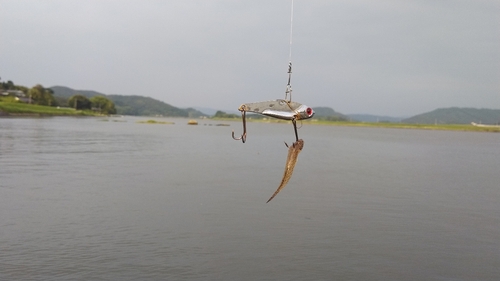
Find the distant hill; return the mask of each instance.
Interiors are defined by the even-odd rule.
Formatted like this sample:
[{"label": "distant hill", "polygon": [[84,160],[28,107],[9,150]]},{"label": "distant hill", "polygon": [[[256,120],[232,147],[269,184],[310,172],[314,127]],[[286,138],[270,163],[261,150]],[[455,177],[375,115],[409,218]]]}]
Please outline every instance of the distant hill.
[{"label": "distant hill", "polygon": [[349,117],[333,110],[332,108],[328,107],[313,107],[313,111],[315,112],[314,118],[317,119],[336,120],[349,120]]},{"label": "distant hill", "polygon": [[49,88],[54,91],[54,96],[56,96],[68,99],[72,96],[79,94],[84,96],[88,98],[90,98],[94,96],[106,96],[106,95],[95,91],[87,90],[75,90],[67,87],[61,86],[54,86]]},{"label": "distant hill", "polygon": [[400,122],[403,118],[394,117],[365,114],[347,114],[347,115],[350,119],[354,121],[369,122]]},{"label": "distant hill", "polygon": [[149,116],[159,115],[166,116],[193,117],[203,116],[206,115],[193,109],[184,109],[178,108],[152,98],[148,97],[139,96],[111,95],[107,95],[108,98],[113,101],[117,110],[118,114],[126,115]]},{"label": "distant hill", "polygon": [[191,108],[184,109],[178,108],[158,100],[149,97],[139,96],[110,95],[106,95],[95,91],[85,90],[75,90],[67,87],[59,86],[50,87],[54,91],[54,95],[59,101],[62,99],[69,99],[71,96],[79,94],[89,98],[96,96],[104,96],[114,102],[117,114],[122,115],[151,116],[159,115],[163,116],[180,117],[196,117],[207,116],[207,115],[195,109]]},{"label": "distant hill", "polygon": [[426,113],[421,114],[402,120],[403,123],[433,124],[435,123],[442,124],[469,124],[472,122],[486,124],[496,124],[500,122],[500,110],[490,109],[462,108],[453,107],[451,108],[442,108]]},{"label": "distant hill", "polygon": [[[216,115],[214,114],[218,111],[217,109],[202,107],[193,107],[194,109],[210,116]],[[236,111],[234,113],[238,112],[238,113],[240,112]]]}]

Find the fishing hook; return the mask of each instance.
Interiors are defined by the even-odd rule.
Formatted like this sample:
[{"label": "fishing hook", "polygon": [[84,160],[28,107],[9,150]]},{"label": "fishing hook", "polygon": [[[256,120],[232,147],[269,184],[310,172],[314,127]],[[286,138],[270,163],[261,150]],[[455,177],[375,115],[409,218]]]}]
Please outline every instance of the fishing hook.
[{"label": "fishing hook", "polygon": [[299,140],[298,135],[296,123],[296,118],[293,118],[292,121],[293,127],[294,125],[294,130],[296,138],[296,142],[297,141]]},{"label": "fishing hook", "polygon": [[241,110],[242,114],[243,132],[243,133],[240,138],[235,138],[234,131],[233,129],[232,134],[232,138],[235,140],[242,140],[243,143],[245,143],[246,139],[246,133],[247,135],[246,128],[246,112],[245,110]]}]

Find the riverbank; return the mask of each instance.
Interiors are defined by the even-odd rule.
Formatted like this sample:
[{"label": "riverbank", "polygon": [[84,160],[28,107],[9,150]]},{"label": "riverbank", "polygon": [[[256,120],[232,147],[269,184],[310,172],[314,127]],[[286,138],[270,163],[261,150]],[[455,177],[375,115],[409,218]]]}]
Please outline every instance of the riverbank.
[{"label": "riverbank", "polygon": [[[390,128],[399,129],[409,129],[432,130],[461,131],[484,132],[500,132],[500,127],[486,127],[474,126],[471,124],[417,124],[401,123],[379,122],[379,123],[347,121],[330,121],[324,120],[312,119],[300,121],[304,124],[335,126],[362,127]],[[247,118],[247,122],[281,123],[291,122],[277,119],[253,119]],[[221,120],[232,121],[241,120],[240,118],[236,119],[232,118],[212,118],[215,120]],[[298,122],[298,126],[300,126],[300,122]]]},{"label": "riverbank", "polygon": [[0,116],[5,117],[15,117],[19,116],[21,117],[28,116],[26,117],[51,116],[100,116],[102,115],[92,111],[86,110],[76,110],[72,108],[65,108],[46,106],[12,102],[0,102]]},{"label": "riverbank", "polygon": [[[299,122],[305,124],[336,126],[363,127],[369,127],[403,129],[437,130],[458,131],[489,132],[500,132],[500,127],[486,126],[474,126],[471,124],[417,124],[397,123],[381,122],[377,123],[344,121],[330,121],[324,120],[310,119]],[[29,117],[52,116],[104,116],[101,114],[87,110],[84,111],[71,108],[62,108],[29,104],[12,102],[4,102],[0,101],[0,117]],[[271,118],[247,118],[247,122],[280,123],[287,123],[287,121]],[[237,121],[241,122],[241,118],[211,118],[211,120]]]},{"label": "riverbank", "polygon": [[303,121],[315,124],[328,125],[339,126],[362,127],[380,127],[384,128],[407,129],[436,130],[459,131],[491,132],[500,132],[500,128],[496,127],[480,127],[474,126],[470,124],[420,124],[398,123],[394,123],[384,122],[380,123],[360,122],[347,122],[342,121],[338,122],[332,121],[314,120],[309,121]]}]

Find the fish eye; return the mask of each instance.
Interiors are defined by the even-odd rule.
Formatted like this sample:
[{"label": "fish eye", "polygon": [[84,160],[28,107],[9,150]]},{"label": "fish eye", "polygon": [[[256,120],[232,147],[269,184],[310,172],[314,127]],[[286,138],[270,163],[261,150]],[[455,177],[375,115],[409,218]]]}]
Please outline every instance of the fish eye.
[{"label": "fish eye", "polygon": [[306,110],[307,115],[310,116],[311,116],[313,111],[309,106]]}]

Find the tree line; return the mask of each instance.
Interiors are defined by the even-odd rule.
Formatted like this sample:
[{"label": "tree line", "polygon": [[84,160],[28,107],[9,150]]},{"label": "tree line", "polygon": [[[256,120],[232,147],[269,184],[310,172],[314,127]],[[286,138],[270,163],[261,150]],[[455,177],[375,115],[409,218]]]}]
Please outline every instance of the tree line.
[{"label": "tree line", "polygon": [[[7,95],[2,95],[3,101],[18,102],[23,102],[32,104],[57,107],[58,106],[65,106],[73,108],[77,110],[93,110],[103,114],[116,114],[115,104],[107,98],[102,96],[95,96],[90,99],[82,95],[78,94],[75,95],[66,100],[54,97],[54,93],[52,89],[43,87],[42,85],[38,84],[31,88],[28,88],[23,86],[15,85],[12,81],[2,82],[0,77],[0,90],[7,93]],[[10,98],[9,93],[13,91],[19,91],[23,93],[25,97]]]}]

